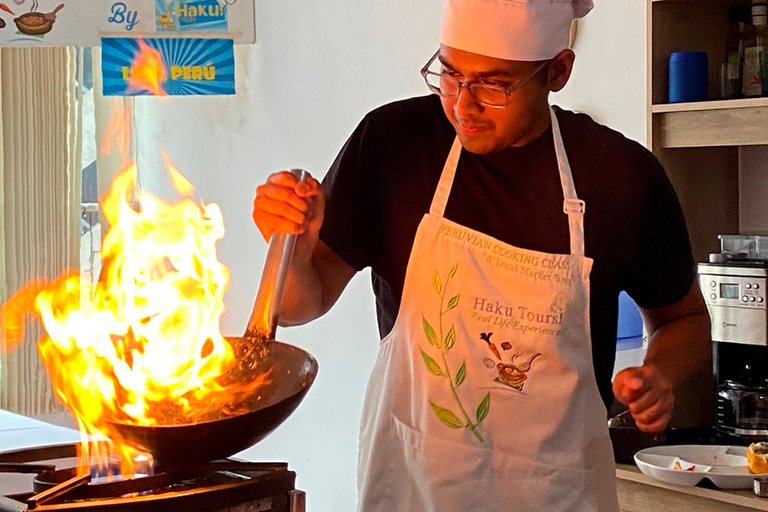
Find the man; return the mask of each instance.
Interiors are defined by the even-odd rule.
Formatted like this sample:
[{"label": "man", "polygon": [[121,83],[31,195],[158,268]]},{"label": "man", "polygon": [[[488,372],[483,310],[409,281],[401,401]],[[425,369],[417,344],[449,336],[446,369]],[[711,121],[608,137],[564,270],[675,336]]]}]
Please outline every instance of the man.
[{"label": "man", "polygon": [[[570,23],[590,11],[592,0],[446,0],[439,50],[421,71],[434,95],[392,103],[368,114],[344,146],[321,186],[313,177],[298,183],[288,172],[275,173],[257,191],[253,217],[265,239],[277,230],[299,234],[280,314],[282,325],[303,324],[329,311],[355,272],[371,266],[382,342],[367,391],[361,430],[358,485],[360,510],[417,510],[618,511],[613,458],[606,423],[606,406],[614,397],[627,404],[639,428],[653,433],[664,429],[672,415],[674,388],[707,362],[709,355],[709,318],[698,288],[687,233],[677,199],[660,165],[647,150],[584,116],[549,107],[548,96],[568,82],[575,56],[567,47]],[[622,371],[610,382],[615,353],[617,298],[623,288],[639,303],[651,340],[643,366]]]}]

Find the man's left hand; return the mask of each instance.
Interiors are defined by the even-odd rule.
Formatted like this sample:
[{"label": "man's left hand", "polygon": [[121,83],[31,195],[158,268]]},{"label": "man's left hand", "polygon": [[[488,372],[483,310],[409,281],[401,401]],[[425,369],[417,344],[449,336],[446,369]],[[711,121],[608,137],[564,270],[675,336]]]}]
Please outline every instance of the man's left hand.
[{"label": "man's left hand", "polygon": [[621,402],[627,405],[639,429],[646,432],[656,433],[664,430],[670,420],[674,405],[674,396],[672,384],[659,370],[655,365],[645,364],[643,366],[626,368],[617,374],[613,383],[613,391],[616,398]]}]

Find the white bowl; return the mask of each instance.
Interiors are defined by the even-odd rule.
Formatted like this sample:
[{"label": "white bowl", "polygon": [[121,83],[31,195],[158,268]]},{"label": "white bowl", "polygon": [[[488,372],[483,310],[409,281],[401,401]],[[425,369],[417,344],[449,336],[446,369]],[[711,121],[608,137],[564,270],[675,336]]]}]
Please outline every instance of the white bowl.
[{"label": "white bowl", "polygon": [[673,445],[669,446],[656,446],[638,451],[633,458],[641,472],[663,482],[685,486],[694,486],[703,480],[708,479],[717,487],[723,489],[752,489],[755,475],[748,469],[746,457],[747,448],[739,446],[703,445]]}]

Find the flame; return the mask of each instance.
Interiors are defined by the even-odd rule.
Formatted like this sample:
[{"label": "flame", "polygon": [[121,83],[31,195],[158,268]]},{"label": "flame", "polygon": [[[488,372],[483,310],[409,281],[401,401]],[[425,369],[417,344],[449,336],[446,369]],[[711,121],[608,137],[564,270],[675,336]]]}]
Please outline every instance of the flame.
[{"label": "flame", "polygon": [[[162,60],[162,54],[157,50],[149,47],[143,39],[138,39],[139,52],[132,62],[130,68],[125,68],[125,73],[128,77],[128,87],[147,91],[156,96],[167,96],[161,84],[167,80],[167,72]],[[101,149],[101,155],[109,154],[115,146],[119,149],[121,155],[127,155],[131,147],[131,137],[130,128],[134,108],[116,107],[116,111],[106,129]]]},{"label": "flame", "polygon": [[121,155],[127,155],[131,147],[131,135],[128,128],[130,125],[128,120],[131,115],[132,110],[122,107],[118,107],[107,127],[101,149],[101,154],[106,155],[110,153],[114,147],[117,147]]},{"label": "flame", "polygon": [[[118,425],[151,426],[185,425],[221,419],[249,411],[247,400],[257,388],[269,382],[271,372],[254,369],[259,347],[230,343],[219,332],[219,320],[224,310],[223,297],[229,283],[229,270],[217,259],[216,244],[224,235],[223,217],[217,204],[194,201],[194,186],[174,167],[164,153],[167,171],[179,198],[167,201],[139,188],[137,165],[129,163],[118,173],[99,203],[109,228],[101,244],[102,272],[95,284],[75,270],[67,271],[51,283],[37,278],[18,290],[0,309],[0,350],[12,350],[23,340],[26,317],[37,315],[46,331],[38,343],[38,352],[50,375],[55,394],[75,415],[82,437],[78,471],[82,474],[93,470],[109,477],[114,471],[114,457],[120,457],[120,475],[133,475],[134,461],[143,456],[122,438]],[[132,64],[130,86],[145,89],[156,95],[163,95],[161,84],[166,78],[160,53],[139,41],[141,52]],[[119,109],[108,127],[101,153],[107,154],[116,146],[124,158],[131,147],[131,109]]]},{"label": "flame", "polygon": [[145,43],[143,39],[139,39],[139,53],[134,60],[131,66],[131,73],[129,83],[129,87],[148,91],[156,96],[165,96],[166,94],[162,88],[160,83],[167,80],[167,76],[161,54],[158,50],[151,48]]},{"label": "flame", "polygon": [[95,464],[104,467],[115,452],[121,459],[121,474],[131,474],[136,451],[123,441],[114,424],[121,423],[142,426],[191,424],[219,419],[247,411],[244,400],[269,380],[269,373],[255,375],[242,356],[244,347],[234,347],[219,333],[219,319],[224,310],[223,299],[229,280],[229,269],[217,260],[216,244],[224,235],[223,218],[218,204],[193,201],[194,186],[165,157],[168,171],[179,198],[168,202],[144,190],[137,205],[137,168],[132,163],[117,175],[101,201],[102,211],[110,227],[102,243],[103,268],[92,297],[85,296],[93,284],[73,270],[53,282],[31,281],[0,307],[0,340],[5,350],[12,350],[23,337],[24,317],[36,312],[42,321],[46,334],[37,342],[40,356],[49,372],[56,395],[75,415],[85,439],[80,454],[80,472]]}]

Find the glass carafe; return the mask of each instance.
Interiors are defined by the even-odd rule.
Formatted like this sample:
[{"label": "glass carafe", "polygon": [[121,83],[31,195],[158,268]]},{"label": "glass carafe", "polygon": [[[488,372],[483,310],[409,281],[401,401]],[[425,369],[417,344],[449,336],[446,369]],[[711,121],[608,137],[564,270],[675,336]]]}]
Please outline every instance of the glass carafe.
[{"label": "glass carafe", "polygon": [[737,380],[726,379],[717,389],[716,425],[717,429],[725,433],[746,439],[757,438],[764,439],[768,434],[768,380],[756,377],[750,365],[746,365],[742,377]]}]

